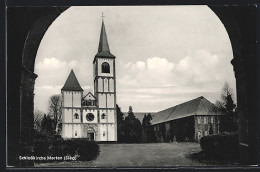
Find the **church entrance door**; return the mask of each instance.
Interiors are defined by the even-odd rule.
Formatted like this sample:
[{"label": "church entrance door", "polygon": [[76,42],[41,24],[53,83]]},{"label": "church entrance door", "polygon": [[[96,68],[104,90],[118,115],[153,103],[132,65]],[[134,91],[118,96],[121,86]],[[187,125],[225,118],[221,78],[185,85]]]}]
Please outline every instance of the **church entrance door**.
[{"label": "church entrance door", "polygon": [[94,139],[94,133],[87,133],[87,137],[88,139],[93,141]]}]

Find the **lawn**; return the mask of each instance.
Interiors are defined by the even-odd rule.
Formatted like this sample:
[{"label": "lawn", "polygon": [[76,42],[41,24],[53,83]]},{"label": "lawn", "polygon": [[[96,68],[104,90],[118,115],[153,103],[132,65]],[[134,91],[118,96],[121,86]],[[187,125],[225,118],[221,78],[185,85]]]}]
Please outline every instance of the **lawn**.
[{"label": "lawn", "polygon": [[199,162],[190,158],[186,158],[193,152],[198,152],[201,150],[198,143],[184,142],[186,143],[162,143],[140,144],[100,144],[100,153],[99,157],[95,160],[90,162],[74,161],[63,162],[41,163],[36,163],[35,166],[38,167],[113,167],[160,167],[183,166],[207,166],[207,164]]}]

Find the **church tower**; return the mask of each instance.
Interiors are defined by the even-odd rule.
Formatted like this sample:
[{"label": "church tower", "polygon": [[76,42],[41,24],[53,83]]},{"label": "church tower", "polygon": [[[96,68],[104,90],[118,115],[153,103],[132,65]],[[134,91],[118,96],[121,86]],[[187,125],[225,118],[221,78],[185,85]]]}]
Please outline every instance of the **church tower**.
[{"label": "church tower", "polygon": [[77,79],[73,70],[71,70],[71,71],[62,89],[61,88],[62,100],[62,137],[65,138],[76,138],[81,136],[81,129],[79,125],[74,125],[79,123],[80,122],[82,118],[81,113],[81,101],[83,94],[83,90],[80,85]]},{"label": "church tower", "polygon": [[108,41],[105,28],[104,22],[102,19],[102,23],[99,43],[98,52],[95,57],[93,62],[94,72],[94,95],[97,101],[96,104],[98,108],[99,124],[99,130],[102,137],[100,137],[100,141],[117,141],[117,124],[116,119],[117,121],[116,114],[116,84],[115,61],[115,56],[110,53]]},{"label": "church tower", "polygon": [[102,142],[109,141],[117,141],[117,128],[116,105],[116,87],[115,64],[115,56],[110,53],[104,22],[102,19],[100,39],[99,43],[98,52],[94,58],[93,64],[94,86],[94,95],[90,91],[83,97],[83,90],[80,85],[72,69],[61,91],[62,95],[62,138],[70,139],[71,138],[85,138],[89,140],[93,140]]}]

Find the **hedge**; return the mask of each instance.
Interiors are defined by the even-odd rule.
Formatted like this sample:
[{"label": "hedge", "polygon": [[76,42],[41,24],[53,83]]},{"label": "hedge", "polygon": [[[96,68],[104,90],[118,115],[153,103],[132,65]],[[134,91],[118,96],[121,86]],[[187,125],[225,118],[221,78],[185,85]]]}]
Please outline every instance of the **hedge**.
[{"label": "hedge", "polygon": [[76,160],[85,161],[89,161],[93,160],[97,158],[100,152],[100,149],[98,144],[94,141],[89,141],[85,139],[70,139],[64,140],[61,138],[56,138],[52,137],[48,138],[42,137],[44,138],[38,138],[34,140],[34,155],[39,157],[40,156],[46,157],[47,156],[56,156],[60,157],[69,156],[73,157],[77,156],[79,158]]},{"label": "hedge", "polygon": [[202,137],[200,141],[200,145],[202,149],[202,150],[206,155],[211,156],[218,158],[233,158],[238,156],[239,149],[238,134],[236,133],[223,133],[225,134],[211,135]]}]

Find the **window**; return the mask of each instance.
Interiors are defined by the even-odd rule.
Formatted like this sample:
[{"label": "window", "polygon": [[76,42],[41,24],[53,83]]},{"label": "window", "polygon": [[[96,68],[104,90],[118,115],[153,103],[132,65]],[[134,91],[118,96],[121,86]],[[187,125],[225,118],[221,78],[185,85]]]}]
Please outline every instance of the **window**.
[{"label": "window", "polygon": [[207,117],[204,117],[204,124],[207,124]]},{"label": "window", "polygon": [[201,137],[201,133],[202,132],[198,131],[198,139],[202,138]]},{"label": "window", "polygon": [[201,124],[201,119],[202,118],[198,117],[198,124]]},{"label": "window", "polygon": [[105,63],[102,63],[102,73],[110,73],[110,66],[107,62],[103,62]]},{"label": "window", "polygon": [[74,115],[74,119],[79,119],[79,116],[76,112]]},{"label": "window", "polygon": [[77,136],[77,131],[75,131],[75,136]]},{"label": "window", "polygon": [[105,131],[103,131],[103,138],[105,135]]},{"label": "window", "polygon": [[211,118],[211,122],[213,125],[214,121],[214,118],[212,116]]},{"label": "window", "polygon": [[101,115],[101,119],[105,119],[106,115],[104,113]]},{"label": "window", "polygon": [[92,100],[86,100],[86,104],[87,106],[91,106],[92,104]]},{"label": "window", "polygon": [[88,113],[86,116],[87,121],[93,121],[94,119],[94,115],[92,113]]}]

